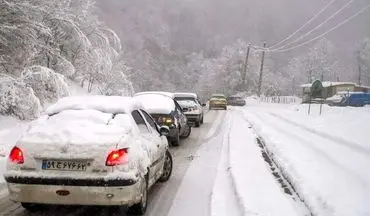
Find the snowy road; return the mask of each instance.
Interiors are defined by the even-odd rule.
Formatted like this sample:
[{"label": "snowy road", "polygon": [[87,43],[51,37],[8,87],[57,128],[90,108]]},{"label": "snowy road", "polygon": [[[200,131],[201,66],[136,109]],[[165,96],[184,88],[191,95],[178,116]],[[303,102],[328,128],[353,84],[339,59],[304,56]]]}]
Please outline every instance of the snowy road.
[{"label": "snowy road", "polygon": [[294,185],[297,192],[314,215],[342,216],[353,215],[370,215],[369,200],[369,192],[370,174],[363,169],[370,166],[368,134],[369,108],[342,108],[325,106],[323,115],[318,115],[319,107],[314,105],[312,114],[307,116],[307,105],[285,105],[256,103],[240,110],[252,125],[254,129],[263,140],[273,158],[277,163],[287,179]]},{"label": "snowy road", "polygon": [[[218,134],[226,112],[222,111],[211,111],[205,116],[204,123],[200,128],[193,128],[191,136],[187,139],[183,140],[180,146],[176,148],[171,148],[174,158],[174,169],[173,174],[169,182],[155,185],[150,192],[149,203],[146,216],[150,216],[181,215],[177,211],[184,208],[182,205],[188,205],[199,204],[192,210],[196,210],[199,214],[189,214],[192,215],[207,215],[209,209],[212,189],[217,170],[218,159],[221,153],[222,144],[222,140],[213,144],[217,145],[209,148],[205,145],[208,141],[213,139]],[[65,216],[90,215],[124,215],[122,211],[114,209],[91,207],[51,207],[40,212],[33,213],[29,213],[22,208],[19,204],[15,204],[9,201],[8,197],[4,196],[0,200],[0,215],[14,215],[18,216],[29,215],[35,216],[48,215],[61,215]],[[214,164],[208,169],[207,178],[200,181],[202,190],[197,194],[186,194],[186,185],[182,184],[183,181],[191,181],[191,179],[183,179],[191,163],[197,161],[197,157],[203,156],[208,158],[209,154],[216,161],[210,161],[206,164],[201,164],[200,168]],[[197,196],[202,198],[195,201],[191,199],[189,201],[189,196]],[[189,170],[189,172],[198,172],[202,170]],[[198,150],[207,155],[199,155]],[[196,186],[197,181],[190,184]],[[185,199],[188,203],[182,203]],[[208,151],[205,149],[212,149],[212,151]]]}]

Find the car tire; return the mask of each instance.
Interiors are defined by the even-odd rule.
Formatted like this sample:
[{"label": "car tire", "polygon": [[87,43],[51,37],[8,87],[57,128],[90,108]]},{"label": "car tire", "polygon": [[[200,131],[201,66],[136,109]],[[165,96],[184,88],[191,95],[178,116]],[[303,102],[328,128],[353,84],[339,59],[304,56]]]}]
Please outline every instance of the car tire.
[{"label": "car tire", "polygon": [[224,110],[227,110],[227,107],[224,107]]},{"label": "car tire", "polygon": [[176,139],[172,140],[171,144],[173,145],[171,146],[179,146],[180,142],[180,134],[179,136],[180,132],[179,129],[176,135],[175,134],[175,138]]},{"label": "car tire", "polygon": [[201,123],[202,125],[204,122],[204,118],[202,114]]},{"label": "car tire", "polygon": [[29,203],[23,203],[22,201],[21,206],[27,210],[28,211],[32,212],[40,210],[42,206],[37,204]]},{"label": "car tire", "polygon": [[142,181],[144,185],[142,185],[142,192],[141,190],[142,197],[140,202],[129,207],[128,212],[129,213],[133,215],[144,215],[147,209],[148,199],[148,180],[149,172],[143,179]]},{"label": "car tire", "polygon": [[161,177],[159,178],[159,182],[164,182],[168,181],[171,176],[173,167],[173,162],[171,153],[168,151],[166,151],[164,164],[163,169],[163,173]]},{"label": "car tire", "polygon": [[181,135],[181,138],[188,138],[190,136],[191,132],[191,127],[188,125],[186,125],[187,129],[185,131],[183,135]]},{"label": "car tire", "polygon": [[195,127],[200,127],[201,121],[202,120],[199,120],[195,122]]}]

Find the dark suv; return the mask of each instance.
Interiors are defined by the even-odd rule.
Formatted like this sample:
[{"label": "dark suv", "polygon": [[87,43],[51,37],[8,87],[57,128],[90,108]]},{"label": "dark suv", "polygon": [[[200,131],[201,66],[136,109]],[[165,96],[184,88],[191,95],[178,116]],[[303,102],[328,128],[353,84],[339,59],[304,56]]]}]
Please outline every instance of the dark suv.
[{"label": "dark suv", "polygon": [[187,118],[183,112],[180,106],[173,98],[168,95],[152,92],[142,92],[137,94],[133,97],[137,100],[141,102],[144,107],[150,114],[154,119],[160,126],[169,126],[170,132],[167,136],[169,143],[175,146],[179,145],[180,138],[188,138],[191,132],[191,128],[188,122]]}]

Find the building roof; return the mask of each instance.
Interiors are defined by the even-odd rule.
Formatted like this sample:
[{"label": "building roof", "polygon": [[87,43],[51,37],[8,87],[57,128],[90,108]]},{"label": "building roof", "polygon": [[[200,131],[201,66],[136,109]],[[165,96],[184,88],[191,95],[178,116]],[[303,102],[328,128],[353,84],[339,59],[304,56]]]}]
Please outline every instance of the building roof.
[{"label": "building roof", "polygon": [[[337,82],[326,81],[322,82],[323,87],[335,86],[346,85],[351,85],[356,86],[356,84],[352,82]],[[303,88],[308,88],[312,86],[312,83],[308,83],[310,84],[303,84],[299,86]]]},{"label": "building roof", "polygon": [[356,85],[355,87],[357,88],[370,89],[370,86]]}]

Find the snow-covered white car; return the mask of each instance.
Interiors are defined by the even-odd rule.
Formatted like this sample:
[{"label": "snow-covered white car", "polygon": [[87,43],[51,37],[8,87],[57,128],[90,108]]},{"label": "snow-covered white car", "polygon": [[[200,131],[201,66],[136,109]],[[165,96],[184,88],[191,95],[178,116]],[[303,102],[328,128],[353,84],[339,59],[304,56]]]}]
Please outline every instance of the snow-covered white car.
[{"label": "snow-covered white car", "polygon": [[127,206],[132,213],[143,214],[146,210],[148,189],[158,181],[167,181],[170,177],[172,170],[172,158],[168,148],[168,142],[165,136],[170,132],[167,126],[159,127],[148,113],[143,108],[141,103],[130,97],[106,96],[81,96],[63,98],[47,109],[47,114],[32,123],[26,133],[17,141],[16,145],[10,152],[6,173],[4,175],[10,194],[10,199],[17,202],[21,202],[22,206],[30,210],[37,208],[39,204],[76,205]]},{"label": "snow-covered white car", "polygon": [[203,109],[203,105],[204,107],[206,105],[199,102],[197,94],[193,93],[187,93],[175,92],[174,95],[174,99],[178,102],[186,116],[189,122],[198,127],[203,123],[204,114]]}]

